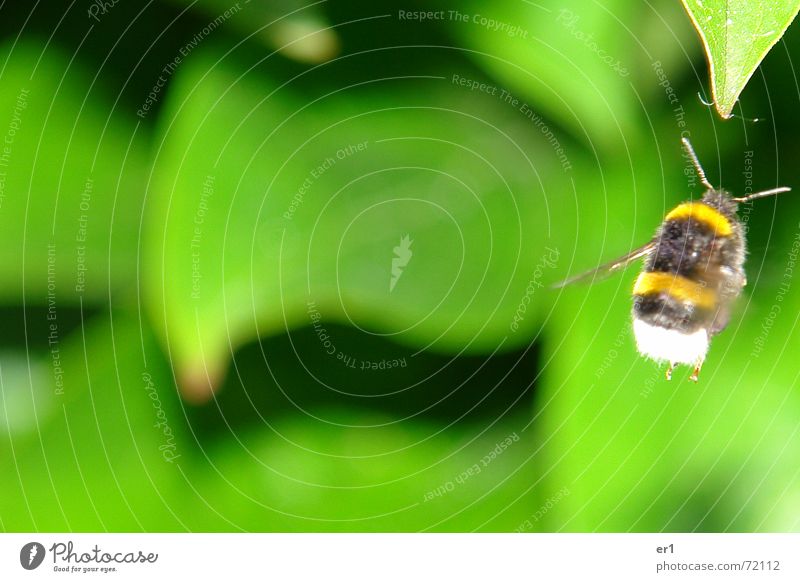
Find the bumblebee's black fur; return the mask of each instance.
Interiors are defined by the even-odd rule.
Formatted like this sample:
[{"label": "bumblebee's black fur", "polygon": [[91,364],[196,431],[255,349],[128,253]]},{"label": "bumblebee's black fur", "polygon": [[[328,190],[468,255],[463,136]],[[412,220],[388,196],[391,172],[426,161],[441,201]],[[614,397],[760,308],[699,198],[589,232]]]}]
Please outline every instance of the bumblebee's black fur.
[{"label": "bumblebee's black fur", "polygon": [[705,317],[694,317],[698,311],[695,306],[682,303],[665,294],[642,296],[635,297],[633,305],[634,315],[650,324],[669,329],[675,329],[683,333],[691,333],[702,327],[702,323],[707,320],[710,314],[701,314]]}]

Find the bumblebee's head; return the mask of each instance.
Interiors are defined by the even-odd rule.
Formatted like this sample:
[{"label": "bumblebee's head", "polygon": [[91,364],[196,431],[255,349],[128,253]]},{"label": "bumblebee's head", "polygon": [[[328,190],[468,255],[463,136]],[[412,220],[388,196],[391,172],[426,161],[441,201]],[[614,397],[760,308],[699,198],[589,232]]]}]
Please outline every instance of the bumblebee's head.
[{"label": "bumblebee's head", "polygon": [[705,193],[702,198],[703,203],[716,209],[721,212],[724,216],[731,217],[735,217],[739,202],[730,195],[726,190],[721,189],[709,188]]}]

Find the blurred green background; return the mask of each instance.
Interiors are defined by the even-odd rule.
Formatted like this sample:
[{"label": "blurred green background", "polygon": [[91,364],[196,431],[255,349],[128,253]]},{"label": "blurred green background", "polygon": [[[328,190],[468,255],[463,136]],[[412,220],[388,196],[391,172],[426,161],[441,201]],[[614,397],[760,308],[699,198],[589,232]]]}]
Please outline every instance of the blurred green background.
[{"label": "blurred green background", "polygon": [[658,366],[637,356],[629,329],[631,285],[636,267],[599,284],[552,291],[548,284],[626,253],[649,239],[667,209],[700,191],[692,185],[678,139],[690,137],[711,181],[740,194],[781,185],[800,187],[796,70],[800,33],[792,27],[751,81],[731,121],[723,122],[701,100],[709,84],[699,42],[679,3],[579,2],[321,2],[241,0],[122,2],[5,3],[0,10],[0,289],[4,326],[0,356],[0,529],[12,531],[800,531],[800,407],[797,324],[800,293],[794,275],[800,231],[800,201],[791,194],[744,208],[749,233],[748,284],[729,329],[715,339],[698,385],[681,368],[668,383]]}]

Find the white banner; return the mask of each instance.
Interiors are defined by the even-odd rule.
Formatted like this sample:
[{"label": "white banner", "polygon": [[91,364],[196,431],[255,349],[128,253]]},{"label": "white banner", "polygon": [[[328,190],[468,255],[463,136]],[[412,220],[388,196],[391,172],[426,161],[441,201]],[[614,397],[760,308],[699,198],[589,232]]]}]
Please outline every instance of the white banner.
[{"label": "white banner", "polygon": [[0,537],[0,580],[226,580],[296,580],[366,582],[433,580],[437,581],[588,580],[636,581],[651,580],[800,580],[797,555],[800,544],[800,534],[5,534]]}]

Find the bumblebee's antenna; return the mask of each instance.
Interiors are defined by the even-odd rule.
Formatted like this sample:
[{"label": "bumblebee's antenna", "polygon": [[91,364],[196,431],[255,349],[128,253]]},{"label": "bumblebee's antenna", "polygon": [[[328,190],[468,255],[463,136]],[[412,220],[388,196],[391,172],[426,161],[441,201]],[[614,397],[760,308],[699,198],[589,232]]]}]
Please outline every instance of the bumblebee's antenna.
[{"label": "bumblebee's antenna", "polygon": [[771,196],[776,195],[782,193],[791,191],[791,188],[787,187],[781,187],[759,192],[743,197],[737,198],[733,198],[733,200],[738,203],[748,202],[752,200]]},{"label": "bumblebee's antenna", "polygon": [[688,139],[684,137],[685,138],[681,138],[682,143],[686,152],[690,158],[694,166],[700,180],[701,184],[710,190],[714,190],[714,187],[710,184],[700,163]]}]

